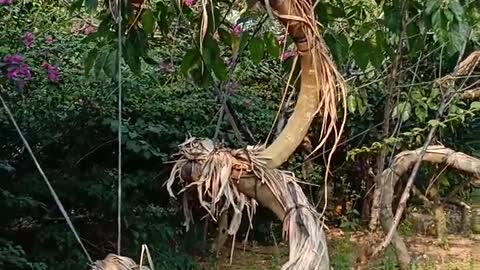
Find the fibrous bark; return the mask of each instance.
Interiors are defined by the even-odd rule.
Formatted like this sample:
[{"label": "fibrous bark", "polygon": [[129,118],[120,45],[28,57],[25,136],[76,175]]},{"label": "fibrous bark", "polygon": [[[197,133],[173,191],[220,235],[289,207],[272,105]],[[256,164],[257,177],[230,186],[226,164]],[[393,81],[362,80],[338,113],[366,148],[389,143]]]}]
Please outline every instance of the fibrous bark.
[{"label": "fibrous bark", "polygon": [[301,143],[306,135],[313,120],[318,114],[322,115],[323,119],[321,132],[324,137],[316,148],[317,149],[323,145],[327,137],[332,134],[338,139],[343,131],[344,121],[339,131],[336,126],[337,114],[337,100],[341,99],[345,104],[345,85],[343,79],[335,67],[329,55],[325,45],[316,27],[315,13],[311,1],[293,0],[280,0],[272,1],[266,0],[267,8],[271,7],[276,16],[285,27],[297,46],[301,62],[301,87],[293,114],[290,117],[285,127],[273,143],[261,154],[270,159],[268,166],[272,168],[277,168],[289,158]]},{"label": "fibrous bark", "polygon": [[[384,170],[382,175],[384,182],[383,194],[381,208],[381,217],[380,219],[382,227],[385,233],[389,232],[393,225],[393,213],[392,209],[393,195],[395,185],[401,176],[408,172],[416,162],[422,150],[421,149],[410,151],[405,151],[398,154],[390,168]],[[422,159],[424,161],[435,164],[444,164],[450,167],[476,176],[480,175],[480,160],[460,152],[456,152],[441,145],[437,145],[428,147]],[[392,242],[395,248],[398,261],[403,268],[407,268],[411,261],[411,258],[406,247],[404,242],[397,232],[394,232]]]},{"label": "fibrous bark", "polygon": [[[257,202],[271,210],[283,223],[284,238],[288,239],[290,250],[289,261],[281,268],[285,270],[305,270],[329,270],[328,254],[322,219],[310,204],[301,188],[296,182],[296,178],[289,172],[269,168],[266,161],[259,156],[260,148],[249,147],[245,149],[235,150],[216,147],[210,140],[192,138],[179,146],[182,158],[177,161],[174,167],[170,178],[167,183],[167,188],[173,197],[172,186],[175,180],[179,176],[184,187],[181,192],[190,189],[196,191],[200,204],[211,216],[215,221],[229,209],[233,209],[233,216],[227,230],[228,234],[235,236],[240,224],[243,212],[247,212],[250,222],[254,213]],[[190,215],[186,215],[188,228]],[[188,209],[188,205],[183,206]]]}]

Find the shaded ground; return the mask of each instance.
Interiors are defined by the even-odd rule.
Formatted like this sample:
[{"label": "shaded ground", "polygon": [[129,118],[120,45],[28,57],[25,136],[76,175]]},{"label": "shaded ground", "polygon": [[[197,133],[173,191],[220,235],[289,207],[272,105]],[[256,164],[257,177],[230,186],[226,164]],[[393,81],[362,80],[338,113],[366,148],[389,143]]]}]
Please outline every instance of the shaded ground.
[{"label": "shaded ground", "polygon": [[[405,237],[408,248],[415,262],[416,269],[431,270],[480,270],[480,240],[474,240],[459,236],[451,235],[444,243],[439,243],[435,238],[422,236],[413,236]],[[222,251],[220,258],[216,261],[213,257],[208,261],[202,263],[202,269],[209,270],[252,270],[256,269],[263,270],[267,270],[280,269],[280,266],[288,259],[288,248],[285,244],[281,243],[277,246],[256,246],[248,243],[244,251],[244,245],[240,242],[235,245],[231,266],[229,263],[230,259],[231,245],[226,246]],[[340,230],[335,229],[330,231],[328,234],[330,249],[329,248],[332,267],[336,270],[350,269],[359,255],[369,244],[365,243],[367,233],[357,232],[351,234],[345,233]],[[384,256],[374,262],[370,263],[369,269],[397,269],[394,255],[392,250],[387,250]]]}]

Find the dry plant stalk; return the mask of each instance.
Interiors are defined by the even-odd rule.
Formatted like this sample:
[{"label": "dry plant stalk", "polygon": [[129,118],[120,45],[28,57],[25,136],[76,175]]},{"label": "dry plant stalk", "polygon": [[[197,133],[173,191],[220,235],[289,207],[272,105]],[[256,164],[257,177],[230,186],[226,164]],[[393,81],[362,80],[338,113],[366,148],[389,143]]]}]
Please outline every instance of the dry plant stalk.
[{"label": "dry plant stalk", "polygon": [[[243,210],[246,209],[250,222],[250,228],[257,203],[254,196],[248,197],[239,191],[240,182],[253,177],[259,182],[267,187],[281,207],[281,211],[276,213],[283,221],[283,238],[288,239],[290,248],[289,260],[281,269],[286,270],[302,270],[306,269],[321,270],[328,270],[328,254],[325,235],[323,231],[323,222],[320,216],[311,206],[292,173],[267,167],[267,160],[258,155],[263,149],[259,146],[236,150],[216,147],[210,139],[198,139],[192,137],[179,146],[180,157],[175,164],[170,177],[167,182],[167,189],[172,197],[176,197],[171,189],[178,176],[183,187],[179,193],[184,192],[188,189],[194,189],[202,207],[216,220],[229,208],[234,208],[234,214],[227,233],[234,236],[237,232],[241,221]],[[185,214],[187,226],[191,221],[191,215]],[[192,179],[181,179],[187,175]],[[257,196],[262,196],[260,190]],[[183,206],[188,208],[188,204]]]},{"label": "dry plant stalk", "polygon": [[480,100],[480,87],[478,87],[476,88],[467,90],[463,92],[460,96],[461,99],[463,100],[467,100],[471,101]]}]

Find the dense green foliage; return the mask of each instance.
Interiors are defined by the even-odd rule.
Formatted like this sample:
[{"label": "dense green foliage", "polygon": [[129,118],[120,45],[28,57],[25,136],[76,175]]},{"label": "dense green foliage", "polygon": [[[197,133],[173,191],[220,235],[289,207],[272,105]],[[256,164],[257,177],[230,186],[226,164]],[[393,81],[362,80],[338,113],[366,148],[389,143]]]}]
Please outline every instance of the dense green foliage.
[{"label": "dense green foliage", "polygon": [[[189,232],[184,231],[181,203],[170,200],[163,186],[171,168],[167,162],[187,135],[214,137],[232,147],[242,146],[229,121],[221,121],[217,127],[224,92],[228,92],[228,103],[237,124],[243,138],[249,145],[263,142],[270,131],[292,61],[287,57],[293,41],[286,40],[287,53],[277,38],[282,29],[257,12],[243,12],[239,20],[245,22],[240,28],[226,19],[227,11],[243,9],[242,5],[220,0],[212,9],[215,26],[208,29],[203,45],[198,42],[199,7],[159,0],[152,2],[122,42],[123,58],[122,80],[124,109],[122,126],[123,158],[123,253],[137,259],[143,242],[150,247],[158,269],[195,269],[194,256],[205,254],[201,222]],[[11,5],[0,6],[0,53],[0,91],[92,255],[96,260],[116,250],[117,104],[117,36],[114,21],[107,8],[95,0],[79,0],[72,7],[53,1],[16,1]],[[402,12],[402,1],[336,1],[320,1],[317,10],[322,32],[338,67],[348,80],[348,127],[334,165],[334,190],[338,203],[353,202],[352,208],[329,221],[339,221],[344,228],[356,228],[362,215],[362,198],[368,194],[373,182],[370,172],[376,155],[384,150],[390,154],[420,146],[431,127],[438,124],[441,128],[436,140],[456,149],[479,156],[480,145],[476,136],[480,128],[477,116],[480,102],[468,103],[457,98],[452,101],[446,116],[436,120],[435,114],[441,94],[434,80],[453,71],[459,57],[480,48],[480,12],[472,1],[409,1]],[[0,269],[85,269],[86,259],[66,224],[4,109],[0,109]],[[389,138],[380,138],[385,101],[389,95],[394,102]],[[272,217],[261,212],[253,237],[260,241],[269,241],[270,223]],[[322,157],[315,160],[315,169],[306,180],[321,184]],[[302,158],[298,154],[287,166],[299,175]],[[446,194],[459,180],[447,175],[442,181]],[[128,29],[133,10],[125,0],[124,28]],[[8,55],[22,55],[24,60],[14,64],[5,60]],[[391,67],[399,53],[398,76],[391,77]],[[317,201],[319,189],[306,187],[307,194]],[[419,181],[428,182],[432,170],[424,169]],[[402,13],[408,22],[402,31]],[[349,258],[337,264],[347,267]],[[18,73],[9,75],[13,64]],[[401,52],[397,51],[400,36],[402,41]],[[477,82],[470,79],[465,86]],[[198,208],[197,217],[204,215]]]}]

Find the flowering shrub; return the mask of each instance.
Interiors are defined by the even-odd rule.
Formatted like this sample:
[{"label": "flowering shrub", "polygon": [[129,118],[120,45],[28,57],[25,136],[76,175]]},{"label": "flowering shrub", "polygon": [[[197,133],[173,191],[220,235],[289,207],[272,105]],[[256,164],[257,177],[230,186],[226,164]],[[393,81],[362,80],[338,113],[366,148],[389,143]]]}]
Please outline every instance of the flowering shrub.
[{"label": "flowering shrub", "polygon": [[3,60],[3,64],[6,68],[7,72],[6,76],[8,80],[15,82],[18,89],[23,89],[26,81],[30,81],[32,77],[31,75],[30,68],[24,61],[24,56],[18,55],[9,55],[5,56]]},{"label": "flowering shrub", "polygon": [[[21,40],[24,46],[27,51],[25,53],[17,52],[10,54],[4,55],[0,63],[0,76],[5,78],[10,82],[14,83],[17,89],[21,92],[23,91],[29,81],[31,81],[36,74],[32,75],[32,70],[31,65],[27,64],[25,54],[34,49],[35,41],[35,36],[32,32],[28,31],[22,35]],[[59,82],[60,71],[58,67],[45,61],[39,66],[48,72],[46,77],[50,82],[57,83]],[[36,54],[33,50],[32,53],[28,53],[28,61],[33,63],[37,61],[38,55],[46,57],[50,56],[48,47],[40,49],[40,54]],[[45,44],[48,46],[54,44],[54,39],[52,35],[47,35],[45,38]],[[5,5],[12,2],[8,2],[4,0],[0,0],[0,3]]]}]

